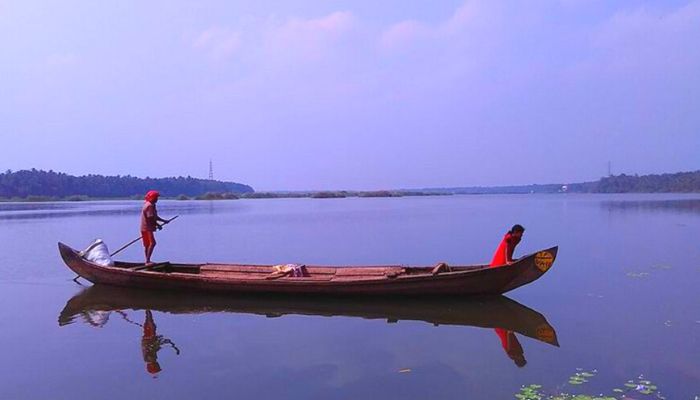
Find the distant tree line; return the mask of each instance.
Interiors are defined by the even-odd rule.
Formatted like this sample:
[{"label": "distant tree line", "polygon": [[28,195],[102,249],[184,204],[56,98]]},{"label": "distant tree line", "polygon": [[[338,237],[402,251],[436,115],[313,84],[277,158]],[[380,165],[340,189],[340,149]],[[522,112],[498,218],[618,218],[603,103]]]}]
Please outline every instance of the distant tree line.
[{"label": "distant tree line", "polygon": [[420,189],[423,192],[439,194],[518,194],[541,193],[556,193],[562,191],[562,184],[534,184],[530,185],[496,186],[491,187],[485,186],[463,187],[438,188]]},{"label": "distant tree line", "polygon": [[511,194],[572,192],[579,193],[623,193],[700,192],[700,171],[650,175],[628,175],[624,174],[604,177],[597,181],[566,184],[537,184],[513,186],[479,187],[464,187],[419,189],[423,193],[470,194]]},{"label": "distant tree line", "polygon": [[191,177],[145,178],[139,178],[131,176],[112,176],[94,175],[74,176],[62,173],[32,169],[13,172],[9,170],[4,173],[0,174],[0,198],[52,198],[57,199],[116,198],[141,197],[149,190],[157,190],[165,197],[175,197],[180,195],[192,197],[200,196],[209,193],[230,193],[241,194],[254,192],[253,188],[247,185],[238,183],[199,179]]},{"label": "distant tree line", "polygon": [[700,192],[700,171],[695,171],[691,172],[683,172],[668,174],[637,176],[639,175],[627,175],[623,174],[619,175],[601,178],[595,186],[595,192],[602,193],[635,193],[646,192],[650,193],[657,192]]},{"label": "distant tree line", "polygon": [[[433,188],[416,190],[374,191],[268,192],[255,192],[252,187],[240,183],[209,180],[188,177],[150,178],[139,178],[131,176],[110,176],[96,175],[74,176],[62,173],[32,169],[13,172],[9,170],[0,174],[0,199],[39,200],[86,200],[94,198],[141,198],[147,190],[159,190],[164,197],[184,199],[208,199],[307,197],[319,198],[366,197],[386,197],[432,195],[461,194],[554,193],[564,191],[564,184],[552,184],[488,187]],[[666,192],[700,192],[700,171],[653,175],[620,175],[605,177],[597,181],[570,184],[566,185],[566,191],[581,193],[643,193]]]}]

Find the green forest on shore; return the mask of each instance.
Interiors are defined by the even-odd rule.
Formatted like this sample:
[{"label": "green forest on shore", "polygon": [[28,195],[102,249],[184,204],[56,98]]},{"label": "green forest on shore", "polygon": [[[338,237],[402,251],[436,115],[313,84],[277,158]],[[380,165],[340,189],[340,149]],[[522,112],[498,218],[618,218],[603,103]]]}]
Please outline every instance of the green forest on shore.
[{"label": "green forest on shore", "polygon": [[236,195],[254,192],[253,188],[247,185],[239,183],[200,179],[191,177],[141,178],[130,176],[112,176],[94,175],[74,176],[62,173],[32,169],[13,172],[9,170],[4,173],[0,174],[0,198],[8,200],[40,201],[63,200],[74,200],[132,198],[142,199],[144,194],[149,190],[158,190],[163,197],[174,197],[183,196],[187,198],[201,196],[207,193],[228,193]]},{"label": "green forest on shore", "polygon": [[638,176],[622,174],[604,177],[597,181],[566,184],[561,183],[512,186],[436,188],[365,191],[313,191],[257,192],[250,186],[246,184],[188,177],[144,178],[129,176],[112,176],[94,175],[74,176],[62,173],[32,169],[13,172],[8,170],[0,175],[0,201],[75,201],[109,199],[141,199],[147,190],[159,190],[164,198],[184,200],[194,199],[207,200],[285,198],[307,197],[314,198],[379,197],[469,194],[508,194],[541,193],[700,193],[700,171]]}]

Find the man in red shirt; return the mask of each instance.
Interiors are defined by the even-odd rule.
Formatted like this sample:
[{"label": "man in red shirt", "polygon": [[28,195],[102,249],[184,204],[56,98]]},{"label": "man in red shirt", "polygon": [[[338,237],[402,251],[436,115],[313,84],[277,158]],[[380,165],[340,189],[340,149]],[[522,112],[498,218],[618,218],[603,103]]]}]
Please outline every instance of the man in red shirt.
[{"label": "man in red shirt", "polygon": [[498,247],[490,264],[491,267],[497,267],[509,264],[513,262],[513,255],[515,248],[520,242],[525,229],[522,225],[516,224],[505,235]]},{"label": "man in red shirt", "polygon": [[151,190],[145,195],[145,202],[142,209],[140,230],[143,243],[145,250],[145,265],[149,266],[155,264],[151,262],[151,257],[156,243],[154,235],[154,231],[162,229],[162,225],[158,224],[159,221],[166,225],[169,221],[159,217],[156,208],[156,204],[159,197],[159,191]]}]

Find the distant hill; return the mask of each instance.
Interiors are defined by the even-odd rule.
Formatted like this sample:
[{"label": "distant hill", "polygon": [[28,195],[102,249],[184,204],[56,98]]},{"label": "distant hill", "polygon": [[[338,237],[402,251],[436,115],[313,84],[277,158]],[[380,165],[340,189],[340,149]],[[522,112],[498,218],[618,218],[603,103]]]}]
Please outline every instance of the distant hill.
[{"label": "distant hill", "polygon": [[564,191],[578,193],[667,193],[676,192],[685,193],[700,192],[700,171],[664,174],[639,175],[627,175],[623,174],[604,177],[597,181],[578,183],[564,183],[482,187],[423,188],[418,190],[425,193],[466,194],[508,194],[531,193],[558,193]]},{"label": "distant hill", "polygon": [[59,199],[81,196],[92,198],[115,198],[142,197],[149,189],[158,190],[164,197],[187,196],[199,196],[209,192],[244,194],[254,192],[253,188],[245,184],[201,179],[189,177],[148,178],[139,178],[131,176],[110,176],[96,175],[74,176],[62,173],[32,169],[13,172],[9,170],[4,173],[0,174],[0,197],[7,198],[28,198],[45,197]]}]

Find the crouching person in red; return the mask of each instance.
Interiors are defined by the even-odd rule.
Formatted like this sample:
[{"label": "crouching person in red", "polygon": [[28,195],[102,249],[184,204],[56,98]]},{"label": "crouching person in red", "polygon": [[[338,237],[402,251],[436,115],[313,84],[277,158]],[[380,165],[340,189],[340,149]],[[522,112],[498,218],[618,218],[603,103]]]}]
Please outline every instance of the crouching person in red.
[{"label": "crouching person in red", "polygon": [[490,264],[491,267],[503,266],[513,262],[513,255],[515,248],[520,242],[525,229],[522,225],[516,224],[505,235],[498,247]]},{"label": "crouching person in red", "polygon": [[159,191],[151,190],[145,195],[145,202],[142,209],[140,230],[145,251],[145,265],[149,266],[154,264],[151,259],[156,243],[154,231],[162,229],[162,225],[158,224],[159,221],[166,225],[169,221],[158,216],[156,206],[159,196]]}]

